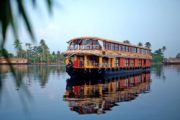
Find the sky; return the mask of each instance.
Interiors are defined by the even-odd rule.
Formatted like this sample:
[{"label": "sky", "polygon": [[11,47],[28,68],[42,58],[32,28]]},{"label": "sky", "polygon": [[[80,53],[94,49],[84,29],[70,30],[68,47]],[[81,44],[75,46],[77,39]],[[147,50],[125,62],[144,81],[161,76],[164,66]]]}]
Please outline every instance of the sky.
[{"label": "sky", "polygon": [[[41,39],[44,39],[51,51],[65,51],[67,47],[67,41],[75,37],[92,36],[123,42],[125,40],[129,40],[133,44],[149,42],[152,44],[152,51],[156,50],[162,46],[166,46],[167,50],[165,52],[165,57],[173,57],[179,52],[180,54],[180,6],[180,0],[56,0],[53,9],[53,13],[50,15],[44,2],[45,1],[38,1],[36,10],[28,0],[26,6],[28,15],[35,33],[36,38],[37,42],[32,44],[37,45]],[[28,42],[32,42],[31,39],[27,33],[22,20],[17,16],[19,31],[20,38],[22,43],[25,49],[24,44]],[[8,36],[6,46],[9,51],[14,53],[15,51],[13,44],[13,38],[12,31],[8,30]]]}]

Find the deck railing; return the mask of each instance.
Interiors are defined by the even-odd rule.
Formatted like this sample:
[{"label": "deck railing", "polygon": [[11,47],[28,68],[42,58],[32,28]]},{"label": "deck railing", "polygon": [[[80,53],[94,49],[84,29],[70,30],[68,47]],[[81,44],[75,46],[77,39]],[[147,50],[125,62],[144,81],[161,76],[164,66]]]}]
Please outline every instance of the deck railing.
[{"label": "deck railing", "polygon": [[99,50],[100,48],[100,46],[98,45],[74,45],[72,46],[71,47],[70,45],[69,50]]},{"label": "deck railing", "polygon": [[[86,68],[87,67],[96,68],[111,68],[112,66],[112,64],[104,63],[103,62],[101,66],[99,63],[95,62],[88,61],[87,64]],[[84,68],[85,67],[83,63],[82,62],[78,64],[80,65],[77,67]],[[119,67],[119,65],[115,65],[115,67]]]}]

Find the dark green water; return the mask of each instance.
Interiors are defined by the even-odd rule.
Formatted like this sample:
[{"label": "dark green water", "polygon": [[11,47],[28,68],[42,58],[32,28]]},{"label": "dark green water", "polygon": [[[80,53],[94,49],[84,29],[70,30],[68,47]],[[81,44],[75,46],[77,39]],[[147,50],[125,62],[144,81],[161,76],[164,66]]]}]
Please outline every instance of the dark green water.
[{"label": "dark green water", "polygon": [[48,119],[57,120],[61,119],[64,120],[102,120],[106,120],[113,119],[111,120],[127,119],[138,120],[142,119],[151,120],[161,120],[159,119],[168,120],[170,119],[175,120],[180,120],[180,66],[176,65],[177,66],[156,66],[152,67],[150,72],[131,75],[132,74],[121,76],[109,76],[104,78],[92,79],[87,78],[79,79],[70,79],[63,67],[57,66],[15,66],[16,75],[17,79],[15,79],[7,66],[0,66],[0,120],[21,120],[25,119],[30,120],[50,120]]}]

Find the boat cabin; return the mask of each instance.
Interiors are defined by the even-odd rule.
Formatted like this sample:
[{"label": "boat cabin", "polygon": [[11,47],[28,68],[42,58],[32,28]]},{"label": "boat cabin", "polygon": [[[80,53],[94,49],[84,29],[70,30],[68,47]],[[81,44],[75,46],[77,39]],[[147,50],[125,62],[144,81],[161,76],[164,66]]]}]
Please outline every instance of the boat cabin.
[{"label": "boat cabin", "polygon": [[66,52],[63,53],[66,57],[66,64],[68,64],[70,60],[73,64],[74,69],[82,68],[85,70],[89,69],[87,70],[91,71],[91,69],[132,69],[145,68],[149,68],[150,66],[151,55],[150,54],[150,49],[145,47],[142,47],[130,44],[115,41],[94,37],[83,37],[79,38],[75,38],[67,42],[69,45]]}]

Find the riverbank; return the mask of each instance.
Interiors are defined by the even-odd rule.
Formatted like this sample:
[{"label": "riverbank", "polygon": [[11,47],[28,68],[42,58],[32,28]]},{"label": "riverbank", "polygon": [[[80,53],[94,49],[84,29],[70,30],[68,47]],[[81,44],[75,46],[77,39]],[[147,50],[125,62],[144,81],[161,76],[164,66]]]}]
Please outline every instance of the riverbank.
[{"label": "riverbank", "polygon": [[168,58],[164,59],[163,63],[166,64],[180,64],[180,58]]}]

